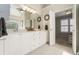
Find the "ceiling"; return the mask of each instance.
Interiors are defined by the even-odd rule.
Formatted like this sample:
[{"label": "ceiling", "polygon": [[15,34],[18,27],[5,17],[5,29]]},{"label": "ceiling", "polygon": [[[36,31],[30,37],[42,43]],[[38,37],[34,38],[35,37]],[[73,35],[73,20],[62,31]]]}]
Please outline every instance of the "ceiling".
[{"label": "ceiling", "polygon": [[51,4],[40,4],[41,8],[44,8],[50,5]]}]

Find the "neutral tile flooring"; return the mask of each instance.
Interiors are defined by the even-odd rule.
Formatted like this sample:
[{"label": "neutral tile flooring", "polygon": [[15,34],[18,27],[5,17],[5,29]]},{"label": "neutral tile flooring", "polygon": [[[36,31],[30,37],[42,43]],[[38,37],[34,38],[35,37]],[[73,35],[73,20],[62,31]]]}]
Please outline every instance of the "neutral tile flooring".
[{"label": "neutral tile flooring", "polygon": [[28,54],[31,55],[73,55],[73,53],[72,48],[67,47],[62,45],[57,44],[53,46],[51,46],[47,44],[46,44],[41,47],[35,50]]},{"label": "neutral tile flooring", "polygon": [[57,37],[56,40],[57,43],[68,47],[72,47],[72,42],[71,44],[67,38],[65,38]]}]

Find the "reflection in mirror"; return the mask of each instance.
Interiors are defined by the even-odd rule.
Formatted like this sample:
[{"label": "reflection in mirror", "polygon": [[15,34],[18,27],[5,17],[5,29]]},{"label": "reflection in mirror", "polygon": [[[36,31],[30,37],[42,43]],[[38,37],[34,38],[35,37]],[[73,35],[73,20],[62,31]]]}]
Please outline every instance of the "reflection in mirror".
[{"label": "reflection in mirror", "polygon": [[18,25],[18,30],[21,30],[19,29],[24,30],[22,29],[27,30],[27,28],[35,30],[39,28],[38,27],[37,17],[39,17],[39,14],[35,13],[31,13],[26,10],[21,10],[23,9],[19,6],[21,5],[11,5],[10,10],[10,20],[11,20],[15,21]]},{"label": "reflection in mirror", "polygon": [[15,31],[13,32],[18,31],[18,24],[14,22],[10,22],[6,23],[7,30],[11,31]]}]

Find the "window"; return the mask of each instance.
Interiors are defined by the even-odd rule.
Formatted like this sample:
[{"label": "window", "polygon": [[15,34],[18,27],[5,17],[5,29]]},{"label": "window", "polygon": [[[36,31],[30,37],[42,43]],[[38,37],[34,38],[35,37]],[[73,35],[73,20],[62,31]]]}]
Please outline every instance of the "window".
[{"label": "window", "polygon": [[70,19],[70,32],[74,31],[73,30],[73,21],[74,20]]},{"label": "window", "polygon": [[68,26],[62,26],[61,28],[61,32],[68,32]]},{"label": "window", "polygon": [[62,19],[61,22],[61,32],[68,32],[68,19],[64,19],[66,20]]},{"label": "window", "polygon": [[61,32],[72,32],[73,30],[73,20],[71,19],[62,19],[61,22]]}]

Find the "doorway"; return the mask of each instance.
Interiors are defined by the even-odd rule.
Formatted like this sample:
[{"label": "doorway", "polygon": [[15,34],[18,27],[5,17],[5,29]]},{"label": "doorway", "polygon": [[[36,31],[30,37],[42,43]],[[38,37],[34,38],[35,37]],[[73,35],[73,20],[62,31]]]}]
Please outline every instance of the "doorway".
[{"label": "doorway", "polygon": [[[73,21],[72,17],[72,13],[68,14],[65,14],[66,11],[61,12],[57,13],[56,14],[56,18],[55,16],[56,21],[55,19],[56,24],[55,22],[56,26],[55,24],[56,28],[56,43],[61,45],[66,46],[72,48],[72,26],[73,28],[72,19]],[[70,9],[69,11],[71,11]]]}]

